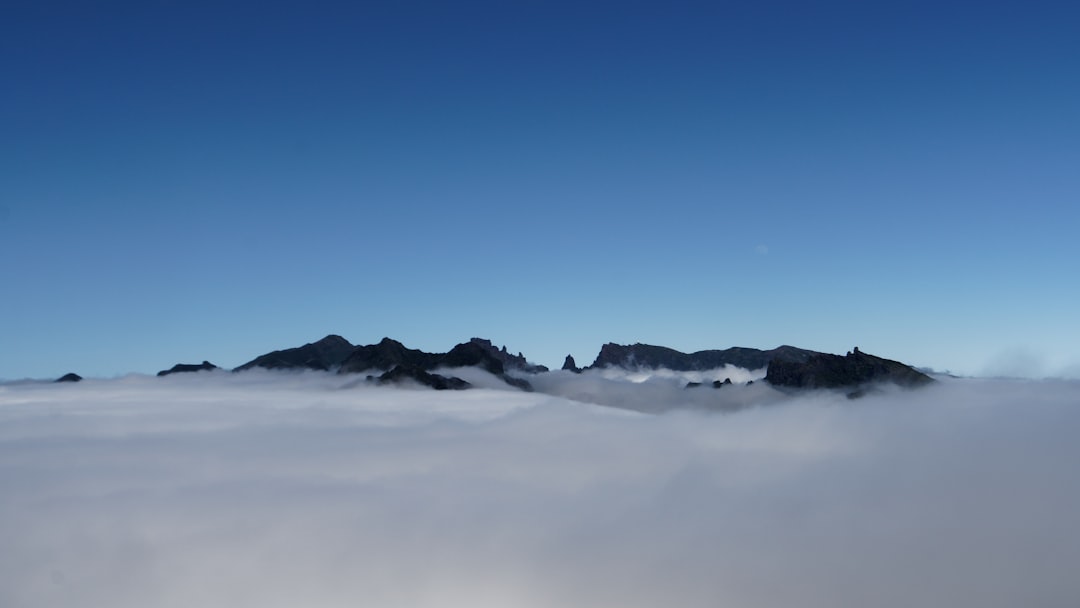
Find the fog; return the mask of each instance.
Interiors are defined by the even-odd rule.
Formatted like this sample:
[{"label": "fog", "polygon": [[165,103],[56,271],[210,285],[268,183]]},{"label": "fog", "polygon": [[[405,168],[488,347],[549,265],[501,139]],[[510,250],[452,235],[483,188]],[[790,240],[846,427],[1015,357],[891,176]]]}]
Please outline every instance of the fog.
[{"label": "fog", "polygon": [[534,394],[509,389],[474,369],[469,380],[483,387],[461,392],[382,387],[322,373],[204,373],[156,378],[137,376],[72,384],[0,384],[0,605],[10,608],[76,606],[140,607],[368,607],[733,606],[744,607],[1076,606],[1080,601],[1080,471],[1080,382],[949,379],[915,392],[881,392],[856,401],[828,392],[791,397],[761,384],[683,389],[685,378],[672,375],[554,373],[537,379]]},{"label": "fog", "polygon": [[[688,409],[702,409],[716,411],[727,411],[779,402],[786,398],[785,394],[760,381],[766,376],[766,369],[748,370],[731,366],[713,370],[685,372],[647,369],[629,370],[614,368],[586,371],[579,374],[561,370],[537,376],[524,376],[540,392],[581,402],[622,408],[651,413]],[[714,390],[712,382],[729,380],[733,383]],[[702,386],[688,388],[688,383],[698,383]]]}]

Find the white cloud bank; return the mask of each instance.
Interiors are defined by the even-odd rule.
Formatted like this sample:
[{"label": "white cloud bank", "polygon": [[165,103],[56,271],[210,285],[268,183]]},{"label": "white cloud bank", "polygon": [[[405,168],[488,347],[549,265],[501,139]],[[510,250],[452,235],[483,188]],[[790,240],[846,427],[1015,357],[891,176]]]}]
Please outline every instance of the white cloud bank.
[{"label": "white cloud bank", "polygon": [[[922,391],[877,395],[853,402],[825,393],[727,414],[685,410],[654,416],[585,404],[549,395],[494,389],[442,393],[356,385],[334,375],[253,373],[88,381],[75,385],[0,385],[0,605],[9,608],[90,606],[153,607],[648,607],[1073,607],[1080,604],[1080,468],[1080,383],[956,380]],[[558,384],[564,392],[616,389],[587,376]],[[679,395],[661,385],[651,395]]]}]

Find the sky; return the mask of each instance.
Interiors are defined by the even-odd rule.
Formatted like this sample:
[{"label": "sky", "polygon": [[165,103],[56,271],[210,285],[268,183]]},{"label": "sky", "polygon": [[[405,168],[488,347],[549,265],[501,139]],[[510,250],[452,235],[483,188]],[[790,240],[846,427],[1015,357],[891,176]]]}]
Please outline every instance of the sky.
[{"label": "sky", "polygon": [[[840,393],[807,393],[726,415],[684,405],[697,391],[660,392],[668,378],[634,379],[647,388],[625,395],[676,408],[661,416],[592,405],[552,395],[584,393],[607,381],[604,395],[629,378],[559,372],[546,375],[549,393],[516,391],[488,374],[488,388],[456,391],[379,387],[332,374],[253,372],[85,380],[77,384],[0,383],[0,603],[7,608],[112,607],[475,607],[479,608],[721,606],[836,608],[925,606],[1073,608],[1078,598],[1080,463],[1080,381],[947,379],[917,391],[885,391],[851,402]],[[713,396],[773,389],[757,383],[706,391]]]},{"label": "sky", "polygon": [[97,378],[207,360],[226,367],[335,333],[365,345],[389,335],[414,348],[442,352],[477,335],[556,368],[567,353],[588,364],[605,342],[660,344],[687,351],[734,346],[769,348],[784,344],[841,354],[852,347],[920,366],[975,375],[1080,376],[1080,171],[1080,47],[1075,4],[1040,2],[453,2],[15,2],[0,10],[0,379],[49,378],[71,371]]}]

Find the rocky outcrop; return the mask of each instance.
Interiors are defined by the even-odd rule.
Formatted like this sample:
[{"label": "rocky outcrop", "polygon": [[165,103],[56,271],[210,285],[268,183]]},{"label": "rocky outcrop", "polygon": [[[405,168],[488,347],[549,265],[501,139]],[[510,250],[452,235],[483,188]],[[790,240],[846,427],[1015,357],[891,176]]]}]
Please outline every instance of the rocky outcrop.
[{"label": "rocky outcrop", "polygon": [[527,380],[511,376],[506,372],[510,370],[527,371],[540,368],[547,372],[547,367],[537,366],[530,366],[520,354],[516,357],[512,356],[508,357],[504,347],[502,351],[494,348],[489,341],[478,338],[474,338],[468,342],[457,345],[447,353],[442,355],[435,355],[437,361],[435,367],[453,368],[458,367],[479,367],[498,377],[508,384],[526,391],[532,391],[532,386]]},{"label": "rocky outcrop", "polygon": [[529,363],[520,351],[517,355],[510,354],[505,345],[500,349],[495,347],[490,340],[474,337],[469,342],[458,345],[455,349],[468,345],[473,348],[485,351],[490,358],[498,361],[502,364],[504,371],[523,371],[529,373],[540,373],[549,371],[546,366]]},{"label": "rocky outcrop", "polygon": [[565,359],[563,365],[561,369],[565,371],[570,371],[574,373],[581,373],[582,370],[578,367],[572,355],[568,354]]},{"label": "rocky outcrop", "polygon": [[[856,348],[844,356],[818,353],[802,361],[777,358],[770,362],[765,380],[774,386],[796,388],[857,388],[876,383],[889,383],[908,388],[922,386],[933,382],[932,378],[904,364],[864,353]],[[851,394],[859,397],[860,390]]]},{"label": "rocky outcrop", "polygon": [[308,369],[325,371],[336,368],[353,352],[354,346],[339,335],[329,335],[316,342],[306,344],[300,347],[276,351],[261,356],[236,368],[234,371],[242,371],[258,367],[268,369]]},{"label": "rocky outcrop", "polygon": [[608,343],[603,346],[591,368],[618,367],[627,369],[646,368],[664,368],[676,371],[702,371],[730,365],[747,369],[760,369],[766,367],[773,359],[780,358],[795,361],[805,361],[816,352],[788,346],[783,346],[770,350],[760,350],[751,348],[735,347],[723,350],[706,350],[687,354],[670,348],[643,344],[623,345]]},{"label": "rocky outcrop", "polygon": [[430,373],[422,369],[405,365],[397,365],[390,370],[377,377],[368,375],[368,379],[381,384],[399,384],[405,381],[413,381],[436,390],[463,390],[471,386],[468,382],[456,377],[451,377]]},{"label": "rocky outcrop", "polygon": [[440,367],[479,367],[497,376],[505,375],[506,367],[502,359],[498,355],[499,351],[492,346],[490,342],[474,339],[469,342],[458,344],[446,354],[436,356]]},{"label": "rocky outcrop", "polygon": [[525,361],[520,355],[516,357],[496,348],[487,340],[476,338],[456,346],[447,353],[430,353],[408,348],[391,338],[385,338],[376,345],[359,346],[342,362],[339,373],[357,373],[374,370],[393,370],[396,366],[408,370],[417,370],[429,372],[438,368],[478,367],[491,373],[511,385],[526,390],[532,390],[530,383],[523,379],[511,377],[506,373],[508,369],[525,369],[519,366]]},{"label": "rocky outcrop", "polygon": [[[441,367],[479,367],[499,377],[509,384],[524,390],[532,390],[529,381],[508,375],[509,370],[535,373],[547,371],[546,367],[529,364],[522,354],[511,355],[505,347],[496,348],[489,340],[478,338],[457,345],[447,353],[431,353],[408,348],[400,342],[387,337],[376,344],[355,346],[340,336],[330,335],[317,342],[306,344],[301,347],[277,351],[263,355],[239,367],[234,372],[259,367],[269,369],[290,369],[335,370],[343,374],[375,371],[390,372],[399,367],[397,374],[413,374],[415,380],[424,384],[431,379],[417,372],[429,373]],[[448,388],[463,388],[451,382]],[[170,370],[159,374],[174,373]]]},{"label": "rocky outcrop", "polygon": [[373,345],[357,346],[351,352],[341,363],[339,373],[356,373],[373,370],[379,370],[388,371],[397,366],[426,370],[432,369],[438,365],[438,356],[418,350],[405,347],[402,343],[387,337],[382,339],[379,343]]},{"label": "rocky outcrop", "polygon": [[[767,350],[740,347],[684,353],[667,347],[642,344],[624,345],[609,343],[604,345],[590,368],[619,367],[627,369],[648,368],[664,368],[676,371],[704,371],[729,365],[750,369],[768,368],[766,380],[775,386],[798,388],[824,388],[857,387],[878,382],[889,382],[902,386],[916,386],[933,381],[928,376],[904,364],[868,355],[856,349],[845,356],[832,355],[788,346]],[[531,390],[531,383],[508,372],[546,372],[546,367],[530,364],[521,353],[513,355],[504,347],[496,348],[489,339],[475,338],[457,345],[447,353],[430,353],[408,348],[398,341],[386,338],[373,345],[355,346],[340,336],[330,335],[316,342],[263,355],[237,368],[241,370],[253,368],[336,370],[340,373],[355,373],[380,370],[389,382],[401,377],[409,377],[425,385],[464,388],[431,372],[440,368],[478,367],[523,390]],[[201,365],[178,365],[158,375],[216,368],[205,360]],[[563,364],[563,370],[581,371],[569,354]],[[714,388],[720,388],[732,381],[712,382]]]},{"label": "rocky outcrop", "polygon": [[217,370],[219,367],[205,360],[200,364],[177,364],[168,370],[163,370],[158,372],[156,376],[161,377],[177,373],[189,373],[193,372]]},{"label": "rocky outcrop", "polygon": [[[669,348],[644,344],[624,345],[610,343],[604,345],[591,368],[616,367],[627,369],[650,368],[664,368],[676,371],[703,371],[729,365],[750,369],[767,368],[767,381],[774,386],[796,388],[857,388],[880,382],[886,382],[905,387],[919,386],[933,382],[932,378],[905,364],[862,353],[858,348],[844,356],[823,353],[787,346],[766,350],[736,347],[723,350],[707,350],[688,354]],[[711,383],[715,389],[731,384],[730,379]],[[686,388],[693,388],[701,384],[692,382],[687,384]]]},{"label": "rocky outcrop", "polygon": [[54,381],[58,383],[77,382],[83,380],[83,378],[77,374],[73,373],[68,373]]}]

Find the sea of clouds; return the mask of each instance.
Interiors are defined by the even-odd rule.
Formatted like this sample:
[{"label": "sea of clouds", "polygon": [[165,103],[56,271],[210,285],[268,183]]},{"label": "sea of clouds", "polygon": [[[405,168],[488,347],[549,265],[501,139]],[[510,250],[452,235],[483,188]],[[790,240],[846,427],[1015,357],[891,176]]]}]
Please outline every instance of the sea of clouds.
[{"label": "sea of clouds", "polygon": [[[482,388],[459,392],[376,386],[352,378],[320,373],[225,372],[83,381],[78,384],[0,384],[0,605],[9,608],[108,607],[631,607],[1070,607],[1080,606],[1080,382],[947,379],[918,392],[884,391],[855,401],[830,392],[787,395],[756,381],[761,373],[728,369],[691,376],[635,372],[553,373],[533,379],[538,392],[522,393],[477,370],[454,370]],[[726,378],[736,385],[685,389],[685,382]]]}]

